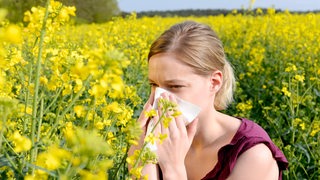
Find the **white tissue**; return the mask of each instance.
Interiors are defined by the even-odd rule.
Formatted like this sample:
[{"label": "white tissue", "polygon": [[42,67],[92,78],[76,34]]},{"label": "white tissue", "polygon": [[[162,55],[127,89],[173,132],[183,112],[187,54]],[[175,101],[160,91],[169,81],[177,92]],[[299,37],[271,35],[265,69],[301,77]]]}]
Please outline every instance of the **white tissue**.
[{"label": "white tissue", "polygon": [[[200,112],[201,111],[200,107],[199,107],[195,105],[176,96],[175,96],[178,106],[178,110],[183,114],[179,115],[184,119],[185,123],[186,126],[193,121]],[[158,108],[157,100],[163,92],[168,92],[166,93],[172,94],[172,93],[164,89],[157,87],[155,91],[155,94],[153,108],[157,110]],[[152,119],[147,128],[147,130],[146,137],[150,133],[154,126],[155,121],[153,123],[152,121]],[[156,151],[157,149],[156,144],[147,143],[147,147],[149,147],[151,151]]]}]

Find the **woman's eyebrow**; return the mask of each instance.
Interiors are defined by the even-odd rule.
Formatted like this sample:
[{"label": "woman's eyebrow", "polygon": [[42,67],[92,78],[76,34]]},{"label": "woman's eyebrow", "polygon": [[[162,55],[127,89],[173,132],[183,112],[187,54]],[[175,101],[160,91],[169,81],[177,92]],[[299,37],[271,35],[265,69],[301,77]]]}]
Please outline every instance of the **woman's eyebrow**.
[{"label": "woman's eyebrow", "polygon": [[169,84],[180,83],[185,83],[185,81],[180,79],[168,79],[170,80],[166,80],[163,82]]},{"label": "woman's eyebrow", "polygon": [[[169,80],[164,80],[163,83],[168,84],[173,84],[186,83],[186,81],[179,79],[167,79]],[[151,83],[155,83],[155,81],[153,81],[153,80],[149,78],[148,81]]]}]

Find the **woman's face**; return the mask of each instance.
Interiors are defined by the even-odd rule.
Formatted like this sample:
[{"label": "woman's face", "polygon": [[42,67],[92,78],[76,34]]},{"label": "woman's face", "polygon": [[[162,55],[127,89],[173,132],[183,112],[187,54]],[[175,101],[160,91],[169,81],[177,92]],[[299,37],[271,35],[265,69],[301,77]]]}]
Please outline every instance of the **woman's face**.
[{"label": "woman's face", "polygon": [[169,91],[173,93],[177,96],[183,99],[199,106],[203,109],[212,108],[214,100],[214,95],[212,91],[212,85],[210,76],[202,76],[194,73],[193,69],[179,60],[173,55],[168,53],[163,53],[152,56],[149,61],[149,74],[148,72],[149,81],[152,87],[152,93],[153,95],[156,87],[160,87]]}]

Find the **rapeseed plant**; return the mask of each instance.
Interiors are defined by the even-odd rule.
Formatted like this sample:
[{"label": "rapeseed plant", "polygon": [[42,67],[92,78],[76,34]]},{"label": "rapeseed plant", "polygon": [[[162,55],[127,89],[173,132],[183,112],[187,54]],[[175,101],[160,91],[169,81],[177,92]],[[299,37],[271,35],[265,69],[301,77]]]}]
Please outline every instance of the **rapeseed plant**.
[{"label": "rapeseed plant", "polygon": [[[319,68],[320,44],[319,13],[295,14],[289,12],[277,13],[271,7],[265,15],[260,9],[245,15],[234,12],[225,16],[204,17],[138,18],[134,13],[126,18],[118,17],[104,24],[95,24],[74,26],[68,22],[75,13],[75,8],[65,6],[57,1],[48,1],[47,7],[34,7],[25,13],[24,21],[27,26],[15,25],[5,20],[5,10],[0,10],[0,132],[0,178],[34,179],[45,178],[51,179],[90,178],[129,179],[129,176],[140,177],[143,163],[156,163],[156,157],[149,150],[138,151],[131,157],[127,157],[127,151],[131,145],[137,144],[141,131],[136,119],[149,95],[149,87],[147,79],[147,59],[148,49],[153,40],[170,25],[187,19],[191,19],[208,24],[216,30],[224,45],[227,57],[233,65],[238,79],[235,101],[227,110],[229,114],[253,119],[265,128],[279,147],[284,151],[290,163],[289,170],[284,173],[284,179],[314,179],[319,177],[319,143],[320,131],[319,122],[320,72]],[[146,141],[160,143],[166,138],[165,134],[152,134]],[[127,166],[135,164],[140,159],[129,175]],[[163,117],[164,124],[168,124],[170,117]],[[156,112],[148,112],[148,116],[153,117]]]}]

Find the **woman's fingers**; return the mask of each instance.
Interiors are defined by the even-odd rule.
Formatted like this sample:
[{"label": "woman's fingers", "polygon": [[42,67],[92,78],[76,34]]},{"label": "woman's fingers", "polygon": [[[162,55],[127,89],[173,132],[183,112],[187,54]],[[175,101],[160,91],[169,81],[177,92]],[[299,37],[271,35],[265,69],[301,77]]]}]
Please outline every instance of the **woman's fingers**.
[{"label": "woman's fingers", "polygon": [[[157,135],[161,134],[161,126],[160,125],[156,125],[159,120],[159,116],[157,115],[154,117],[153,117],[151,121],[152,121],[153,125],[154,127],[155,125],[155,128],[153,132],[155,136],[159,136]],[[158,111],[157,114],[159,113]]]},{"label": "woman's fingers", "polygon": [[149,98],[147,101],[147,105],[148,104],[152,105],[154,102],[154,91],[151,91]]},{"label": "woman's fingers", "polygon": [[139,118],[138,121],[140,123],[141,127],[145,126],[149,117],[146,115],[146,112],[150,111],[152,108],[153,107],[149,104],[146,104],[142,112],[141,113]]},{"label": "woman's fingers", "polygon": [[[179,118],[177,117],[173,117],[174,111],[178,111],[177,110],[176,108],[169,110],[167,114],[171,119],[169,123],[169,130],[173,136],[176,136],[178,132],[179,128],[177,122],[178,124]],[[174,95],[170,94],[169,96],[168,94],[168,100],[172,102],[173,103],[177,104],[176,97],[175,99]]]},{"label": "woman's fingers", "polygon": [[[175,125],[180,131],[185,132],[187,132],[184,130],[186,130],[184,118],[182,115],[178,115],[180,116],[175,117],[175,120],[174,118]],[[178,103],[176,99],[173,95],[168,96],[170,97],[170,101],[171,101],[176,104],[178,105]],[[179,111],[179,108],[176,108],[175,111]]]}]

